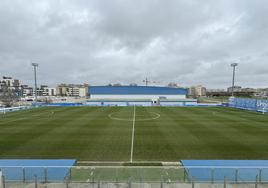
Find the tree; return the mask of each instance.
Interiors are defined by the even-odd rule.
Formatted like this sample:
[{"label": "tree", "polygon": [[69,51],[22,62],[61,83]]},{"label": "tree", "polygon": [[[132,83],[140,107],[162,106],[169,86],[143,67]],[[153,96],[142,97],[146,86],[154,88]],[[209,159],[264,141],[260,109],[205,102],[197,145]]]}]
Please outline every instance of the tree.
[{"label": "tree", "polygon": [[0,100],[5,107],[9,107],[13,106],[14,102],[16,102],[18,99],[19,98],[15,91],[9,88],[5,85],[1,85],[0,96]]}]

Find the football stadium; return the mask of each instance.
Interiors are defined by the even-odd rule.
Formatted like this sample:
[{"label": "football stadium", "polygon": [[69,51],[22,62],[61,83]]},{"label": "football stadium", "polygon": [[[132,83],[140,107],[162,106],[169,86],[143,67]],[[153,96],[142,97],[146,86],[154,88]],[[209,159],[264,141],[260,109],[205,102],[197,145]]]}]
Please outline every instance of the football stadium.
[{"label": "football stadium", "polygon": [[0,0],[0,188],[268,188],[268,16],[268,0],[131,0]]},{"label": "football stadium", "polygon": [[125,186],[178,186],[182,184],[189,187],[201,183],[213,184],[222,186],[228,184],[254,186],[257,182],[266,187],[268,180],[268,142],[267,138],[268,128],[268,101],[264,100],[237,98],[231,97],[227,104],[199,104],[196,99],[186,98],[187,90],[182,88],[153,87],[141,86],[90,86],[88,90],[90,99],[76,103],[34,103],[30,106],[25,106],[1,109],[0,130],[0,167],[5,187],[36,186],[55,186],[70,187],[97,186],[101,187],[118,185]]}]

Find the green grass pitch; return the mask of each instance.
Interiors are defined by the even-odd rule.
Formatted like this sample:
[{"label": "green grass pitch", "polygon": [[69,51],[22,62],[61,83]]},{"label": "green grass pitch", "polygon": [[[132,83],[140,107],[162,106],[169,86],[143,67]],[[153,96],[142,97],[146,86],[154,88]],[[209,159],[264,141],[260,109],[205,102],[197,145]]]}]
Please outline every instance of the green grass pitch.
[{"label": "green grass pitch", "polygon": [[133,150],[133,161],[177,161],[183,159],[268,159],[268,116],[258,113],[228,108],[210,107],[136,107],[134,116],[134,107],[43,107],[34,109],[4,114],[0,114],[0,158],[5,159],[29,158],[32,159],[52,159],[71,158],[84,161],[130,161],[132,141],[132,132],[134,129]]}]

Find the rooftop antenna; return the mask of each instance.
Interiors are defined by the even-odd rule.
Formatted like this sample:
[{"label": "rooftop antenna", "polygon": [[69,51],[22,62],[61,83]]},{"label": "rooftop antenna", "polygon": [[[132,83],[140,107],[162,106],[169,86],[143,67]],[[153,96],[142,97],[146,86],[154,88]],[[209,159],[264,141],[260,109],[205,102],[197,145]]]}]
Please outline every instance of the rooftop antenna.
[{"label": "rooftop antenna", "polygon": [[146,86],[148,86],[149,81],[147,77],[146,78],[146,79],[142,81],[145,82]]},{"label": "rooftop antenna", "polygon": [[153,84],[159,83],[161,82],[158,82],[149,80],[146,76],[146,79],[142,81],[145,82],[145,83],[147,87],[149,83],[155,83]]}]

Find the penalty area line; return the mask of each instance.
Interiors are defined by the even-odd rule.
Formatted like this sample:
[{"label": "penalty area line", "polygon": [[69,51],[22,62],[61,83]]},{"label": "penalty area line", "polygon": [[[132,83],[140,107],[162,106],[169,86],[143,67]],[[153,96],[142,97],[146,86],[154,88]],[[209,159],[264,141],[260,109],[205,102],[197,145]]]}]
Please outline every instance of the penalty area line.
[{"label": "penalty area line", "polygon": [[133,120],[132,132],[132,136],[131,151],[130,161],[132,164],[133,160],[133,154],[134,140],[135,130],[135,126],[136,112],[136,108],[134,104]]}]

